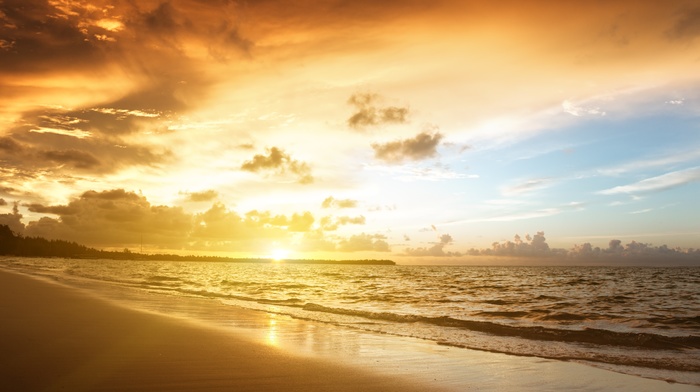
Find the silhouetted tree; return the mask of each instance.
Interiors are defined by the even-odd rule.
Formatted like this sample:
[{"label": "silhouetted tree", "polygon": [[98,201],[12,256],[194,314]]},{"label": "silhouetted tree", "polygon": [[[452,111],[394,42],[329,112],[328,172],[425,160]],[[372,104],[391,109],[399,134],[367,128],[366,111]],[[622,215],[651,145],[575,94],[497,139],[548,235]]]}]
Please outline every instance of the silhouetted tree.
[{"label": "silhouetted tree", "polygon": [[7,225],[0,225],[0,254],[4,255],[8,255],[13,253],[16,247],[17,243],[17,238],[12,231]]}]

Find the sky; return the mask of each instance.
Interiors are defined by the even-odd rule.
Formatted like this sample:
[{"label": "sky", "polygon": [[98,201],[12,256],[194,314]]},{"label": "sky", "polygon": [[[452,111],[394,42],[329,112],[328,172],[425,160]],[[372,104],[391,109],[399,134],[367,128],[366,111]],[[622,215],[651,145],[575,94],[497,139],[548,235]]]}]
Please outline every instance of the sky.
[{"label": "sky", "polygon": [[548,1],[305,1],[148,0],[140,1],[0,0],[0,222],[22,235],[68,240],[103,249],[251,257],[325,258],[347,259],[378,258],[412,262],[458,262],[468,253],[510,241],[532,245],[545,238],[549,249],[578,249],[585,244],[610,250],[611,242],[700,249],[700,4],[693,0],[552,2]]}]

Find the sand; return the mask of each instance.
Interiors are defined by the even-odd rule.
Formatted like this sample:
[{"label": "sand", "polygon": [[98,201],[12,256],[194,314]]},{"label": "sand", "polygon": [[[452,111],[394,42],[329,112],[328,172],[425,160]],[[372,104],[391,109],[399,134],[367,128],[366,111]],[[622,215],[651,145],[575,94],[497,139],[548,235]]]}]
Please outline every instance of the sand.
[{"label": "sand", "polygon": [[[0,391],[439,391],[565,391],[700,391],[698,386],[670,383],[617,373],[582,364],[459,349],[416,339],[375,334],[259,312],[245,311],[206,300],[189,302],[178,298],[157,298],[146,294],[140,304],[134,300],[99,291],[62,285],[45,278],[38,278],[0,269]],[[155,313],[152,309],[168,309],[168,315]]]},{"label": "sand", "polygon": [[80,291],[0,270],[0,390],[5,391],[362,391],[419,391],[428,388],[399,379],[313,359],[298,357],[290,353],[244,339],[223,331],[202,327],[176,319],[130,310],[87,296]]}]

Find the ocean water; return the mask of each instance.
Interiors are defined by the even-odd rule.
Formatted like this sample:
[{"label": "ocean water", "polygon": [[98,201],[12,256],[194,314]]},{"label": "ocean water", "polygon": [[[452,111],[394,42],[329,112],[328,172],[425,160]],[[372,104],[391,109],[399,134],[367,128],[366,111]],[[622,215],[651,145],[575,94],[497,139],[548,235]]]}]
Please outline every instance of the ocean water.
[{"label": "ocean water", "polygon": [[224,304],[385,334],[415,337],[455,347],[511,354],[582,362],[616,371],[671,381],[700,385],[700,268],[602,267],[487,267],[461,266],[376,266],[220,263],[8,258],[0,261],[2,267],[51,277],[64,282],[100,282],[143,292],[154,297],[168,295],[207,298]]}]

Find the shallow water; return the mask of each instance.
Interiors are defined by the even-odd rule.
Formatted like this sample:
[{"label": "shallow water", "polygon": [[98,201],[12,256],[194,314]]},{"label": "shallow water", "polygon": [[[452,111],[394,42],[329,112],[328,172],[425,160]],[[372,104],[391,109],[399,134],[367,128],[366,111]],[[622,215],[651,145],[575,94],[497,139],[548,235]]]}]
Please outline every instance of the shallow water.
[{"label": "shallow water", "polygon": [[49,259],[17,259],[2,261],[4,267],[51,276],[60,280],[105,282],[142,291],[156,297],[163,294],[214,299],[224,304],[258,310],[358,329],[431,340],[443,345],[520,355],[586,362],[622,372],[700,385],[700,268],[574,267],[380,266],[259,264]]}]

